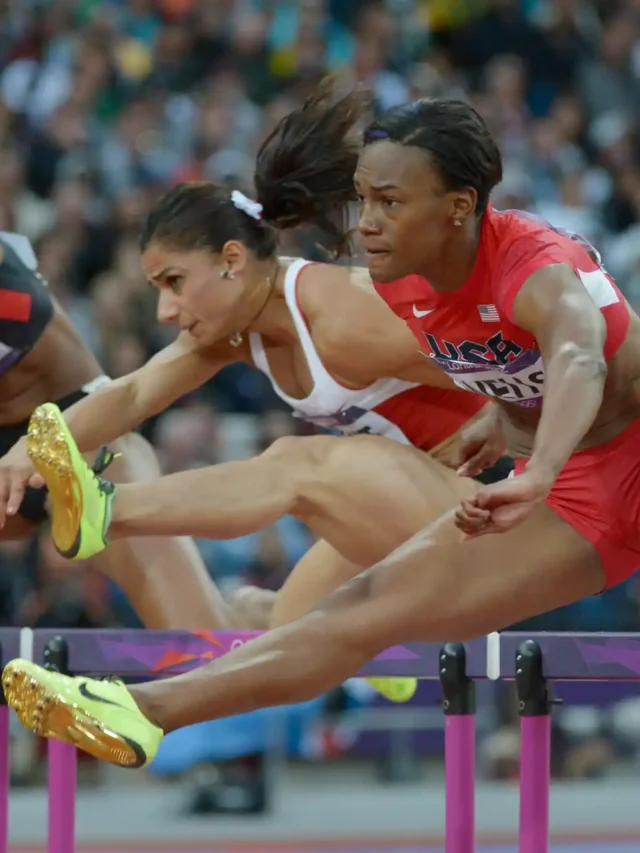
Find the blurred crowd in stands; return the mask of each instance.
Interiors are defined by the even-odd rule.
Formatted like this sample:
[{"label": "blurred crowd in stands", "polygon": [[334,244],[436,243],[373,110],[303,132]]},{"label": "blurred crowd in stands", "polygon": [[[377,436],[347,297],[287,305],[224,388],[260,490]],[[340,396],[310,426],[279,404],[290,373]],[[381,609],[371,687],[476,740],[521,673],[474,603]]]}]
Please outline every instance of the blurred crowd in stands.
[{"label": "blurred crowd in stands", "polygon": [[[168,342],[174,333],[155,324],[155,298],[141,275],[136,237],[143,217],[158,195],[178,180],[209,179],[252,193],[250,178],[257,145],[279,119],[304,99],[327,73],[364,83],[374,92],[376,110],[428,95],[469,98],[494,130],[505,158],[505,176],[493,199],[497,207],[526,208],[591,239],[632,304],[640,305],[640,0],[0,0],[0,230],[24,233],[35,245],[43,275],[111,376],[132,371]],[[260,373],[235,366],[146,426],[167,472],[254,454],[280,435],[304,429],[285,412]],[[0,624],[67,627],[138,625],[126,601],[99,576],[61,561],[44,534],[31,542],[0,544]],[[310,543],[308,532],[290,518],[271,529],[233,542],[199,542],[210,572],[222,586],[250,582],[276,588]],[[640,623],[635,580],[623,587],[534,621],[527,628],[638,630]],[[181,740],[166,758],[164,772],[175,772],[173,758],[202,767],[202,743],[232,744],[236,729]],[[284,252],[318,257],[321,234],[308,232],[288,236]],[[332,752],[337,729],[332,740],[311,744],[298,730],[297,754]],[[192,804],[193,810],[211,810],[212,788],[208,779]],[[263,743],[264,717],[241,730]],[[493,740],[496,767],[514,750]],[[259,786],[247,809],[260,810],[265,788]],[[345,693],[331,700],[338,712],[351,701]],[[237,754],[253,754],[262,747],[251,742]]]},{"label": "blurred crowd in stands", "polygon": [[[304,99],[326,73],[365,83],[374,93],[377,110],[430,94],[468,98],[481,111],[497,136],[505,159],[505,179],[494,195],[495,206],[526,208],[591,239],[632,303],[640,304],[640,0],[0,0],[0,229],[26,234],[36,247],[42,273],[112,377],[134,370],[169,340],[172,332],[156,325],[154,297],[141,275],[136,238],[142,218],[158,195],[177,180],[211,179],[252,194],[250,179],[256,147],[275,122]],[[232,368],[144,428],[158,447],[166,472],[251,455],[283,433],[302,430],[285,412],[261,375],[242,366]],[[5,625],[137,625],[125,600],[95,575],[64,565],[43,535],[33,542],[3,544],[0,549],[0,619]],[[209,570],[223,585],[249,581],[276,587],[309,544],[308,533],[287,518],[272,529],[234,542],[200,542]],[[546,618],[553,627],[636,628],[639,622],[633,580],[627,587]],[[313,257],[318,255],[318,233],[306,232],[290,236],[284,250]]]}]

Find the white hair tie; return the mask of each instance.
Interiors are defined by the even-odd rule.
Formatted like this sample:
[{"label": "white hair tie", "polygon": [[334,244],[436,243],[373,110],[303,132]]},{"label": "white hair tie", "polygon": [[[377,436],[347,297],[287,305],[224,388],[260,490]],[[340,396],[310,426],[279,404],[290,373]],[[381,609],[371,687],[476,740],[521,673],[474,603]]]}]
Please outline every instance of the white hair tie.
[{"label": "white hair tie", "polygon": [[235,190],[231,192],[231,201],[235,207],[256,220],[261,222],[262,216],[263,206],[258,202],[252,200],[239,191]]}]

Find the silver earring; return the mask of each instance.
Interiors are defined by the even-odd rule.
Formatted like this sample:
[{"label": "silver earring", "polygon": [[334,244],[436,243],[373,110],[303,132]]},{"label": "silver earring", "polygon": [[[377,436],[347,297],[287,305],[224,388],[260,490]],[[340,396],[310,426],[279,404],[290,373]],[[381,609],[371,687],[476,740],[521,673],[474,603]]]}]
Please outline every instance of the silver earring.
[{"label": "silver earring", "polygon": [[463,224],[462,223],[460,220],[454,220],[454,226],[459,227]]},{"label": "silver earring", "polygon": [[229,339],[229,344],[233,347],[239,347],[243,342],[243,337],[241,333],[237,332],[234,332]]},{"label": "silver earring", "polygon": [[224,279],[234,279],[235,277],[233,273],[227,269],[223,269],[220,274],[220,277]]}]

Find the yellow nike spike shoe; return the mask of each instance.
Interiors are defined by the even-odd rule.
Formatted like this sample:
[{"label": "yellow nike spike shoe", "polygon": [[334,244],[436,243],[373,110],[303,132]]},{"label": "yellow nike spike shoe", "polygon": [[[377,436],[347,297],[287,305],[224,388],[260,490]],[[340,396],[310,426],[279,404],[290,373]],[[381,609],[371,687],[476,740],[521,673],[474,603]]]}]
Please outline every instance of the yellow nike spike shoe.
[{"label": "yellow nike spike shoe", "polygon": [[119,680],[72,677],[51,671],[26,660],[14,659],[5,666],[2,676],[2,683],[7,704],[14,709],[21,723],[38,735],[70,743],[99,759],[127,768],[139,768],[151,763],[165,734],[142,714],[125,685]]},{"label": "yellow nike spike shoe", "polygon": [[86,559],[104,550],[107,544],[106,534],[111,520],[111,504],[116,490],[113,483],[98,476],[117,455],[102,447],[93,468],[89,466],[80,452],[59,408],[55,404],[46,403],[35,410],[30,420],[27,438],[27,452],[37,472],[44,478],[49,492],[52,508],[52,539],[59,553],[67,559]]},{"label": "yellow nike spike shoe", "polygon": [[409,701],[416,693],[418,682],[417,678],[407,677],[371,677],[365,679],[378,693],[391,702],[402,703]]}]

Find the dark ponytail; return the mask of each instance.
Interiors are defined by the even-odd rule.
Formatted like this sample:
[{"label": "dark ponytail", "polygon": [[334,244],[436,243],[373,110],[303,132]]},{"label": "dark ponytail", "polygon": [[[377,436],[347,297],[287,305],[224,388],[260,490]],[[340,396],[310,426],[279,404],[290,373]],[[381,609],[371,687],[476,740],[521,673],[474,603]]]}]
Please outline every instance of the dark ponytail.
[{"label": "dark ponytail", "polygon": [[284,117],[262,144],[258,153],[254,180],[258,201],[263,205],[263,219],[278,229],[292,228],[302,224],[315,224],[327,234],[334,249],[342,250],[348,236],[347,204],[356,199],[353,180],[360,148],[360,140],[356,132],[357,126],[368,110],[370,97],[361,89],[356,89],[336,98],[333,79],[326,79],[316,93],[305,102],[303,106]]}]

